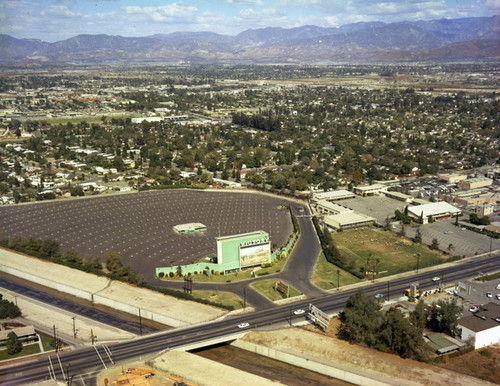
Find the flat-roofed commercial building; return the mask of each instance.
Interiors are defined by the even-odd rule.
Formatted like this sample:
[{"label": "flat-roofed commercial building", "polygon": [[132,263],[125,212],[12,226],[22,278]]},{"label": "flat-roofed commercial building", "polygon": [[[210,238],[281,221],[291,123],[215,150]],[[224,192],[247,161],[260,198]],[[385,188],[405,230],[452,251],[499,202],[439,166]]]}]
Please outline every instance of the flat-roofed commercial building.
[{"label": "flat-roofed commercial building", "polygon": [[483,204],[492,202],[494,200],[493,197],[494,195],[485,189],[472,189],[474,190],[460,191],[447,194],[442,194],[438,196],[448,202],[453,203],[460,205],[472,207]]},{"label": "flat-roofed commercial building", "polygon": [[456,183],[463,180],[467,179],[467,175],[465,174],[451,173],[444,173],[442,174],[438,174],[438,177],[440,180],[450,184]]},{"label": "flat-roofed commercial building", "polygon": [[483,205],[478,205],[478,206],[474,208],[474,212],[480,217],[488,216],[494,213],[494,205],[490,204],[481,204]]},{"label": "flat-roofed commercial building", "polygon": [[383,193],[388,197],[394,199],[407,203],[408,203],[412,202],[414,198],[411,196],[403,193],[392,191],[384,191]]},{"label": "flat-roofed commercial building", "polygon": [[353,210],[345,207],[325,200],[321,200],[316,203],[316,207],[315,208],[317,212],[323,215],[335,215],[341,213],[349,212],[353,212]]},{"label": "flat-roofed commercial building", "polygon": [[462,341],[469,341],[473,342],[474,348],[477,349],[500,342],[500,305],[490,302],[489,304],[483,305],[479,311],[472,315],[460,318],[458,321],[458,327],[461,331],[460,334]]},{"label": "flat-roofed commercial building", "polygon": [[375,223],[375,218],[365,215],[361,213],[352,211],[353,212],[348,212],[342,213],[335,215],[329,215],[324,217],[323,221],[325,225],[336,230],[345,230],[358,228],[367,226],[371,226]]},{"label": "flat-roofed commercial building", "polygon": [[483,177],[475,177],[477,178],[472,178],[461,181],[457,184],[460,190],[467,190],[476,189],[484,187],[491,186],[493,182],[493,180],[489,178]]},{"label": "flat-roofed commercial building", "polygon": [[446,202],[437,202],[424,205],[412,206],[408,208],[408,214],[413,217],[417,219],[421,218],[424,224],[428,223],[429,219],[431,217],[435,220],[439,220],[449,218],[453,216],[461,213],[461,210]]},{"label": "flat-roofed commercial building", "polygon": [[331,191],[319,193],[314,194],[314,196],[313,200],[316,201],[326,200],[329,201],[334,201],[347,199],[354,198],[355,194],[347,190],[338,190],[334,191]]},{"label": "flat-roofed commercial building", "polygon": [[382,192],[387,191],[388,187],[384,185],[380,184],[374,184],[366,186],[354,187],[354,193],[362,196],[373,195],[377,195],[381,193]]}]

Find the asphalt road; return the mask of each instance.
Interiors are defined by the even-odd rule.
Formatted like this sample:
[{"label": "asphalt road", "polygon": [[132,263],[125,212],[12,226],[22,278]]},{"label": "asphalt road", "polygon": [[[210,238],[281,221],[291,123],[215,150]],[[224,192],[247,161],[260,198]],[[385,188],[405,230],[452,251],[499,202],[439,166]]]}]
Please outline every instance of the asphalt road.
[{"label": "asphalt road", "polygon": [[[77,379],[90,378],[104,368],[135,358],[156,354],[162,351],[219,337],[234,335],[244,330],[237,328],[241,322],[249,323],[249,328],[267,328],[273,326],[282,326],[295,321],[303,320],[304,316],[293,316],[293,311],[297,309],[307,309],[310,302],[329,314],[343,310],[347,299],[359,289],[353,289],[333,294],[324,295],[317,298],[298,302],[293,305],[279,306],[245,315],[234,316],[225,320],[157,333],[110,346],[95,346],[60,354],[58,357],[54,356],[39,358],[32,361],[19,363],[0,369],[0,385],[29,384],[50,378],[49,372],[60,381],[64,381],[68,372]],[[460,280],[476,276],[480,272],[490,272],[500,269],[500,254],[491,257],[475,258],[462,263],[448,267],[438,271],[444,283],[456,283]],[[436,275],[436,271],[416,274],[410,278],[406,277],[383,282],[376,282],[365,287],[364,291],[371,296],[377,293],[384,293],[389,298],[401,295],[410,283],[417,282],[420,290],[428,290],[436,287],[436,283],[431,280]]]},{"label": "asphalt road", "polygon": [[29,287],[0,278],[0,287],[5,288],[12,291],[35,299],[51,305],[100,322],[106,324],[137,334],[141,332],[144,334],[150,333],[157,330],[145,325],[141,325],[137,322],[122,319],[105,312],[83,305],[74,303],[70,301],[64,300],[46,293],[29,288]]}]

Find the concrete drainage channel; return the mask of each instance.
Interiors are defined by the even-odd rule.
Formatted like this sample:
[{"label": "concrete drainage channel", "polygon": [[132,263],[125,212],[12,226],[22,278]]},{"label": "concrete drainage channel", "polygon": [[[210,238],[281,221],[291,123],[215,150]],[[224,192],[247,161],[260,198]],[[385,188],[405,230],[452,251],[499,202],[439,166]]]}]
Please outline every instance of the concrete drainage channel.
[{"label": "concrete drainage channel", "polygon": [[350,371],[334,363],[294,351],[287,352],[287,351],[276,350],[268,347],[239,339],[230,344],[235,347],[255,353],[259,355],[274,359],[294,366],[299,367],[353,384],[362,385],[387,385],[387,383],[381,380],[361,374]]}]

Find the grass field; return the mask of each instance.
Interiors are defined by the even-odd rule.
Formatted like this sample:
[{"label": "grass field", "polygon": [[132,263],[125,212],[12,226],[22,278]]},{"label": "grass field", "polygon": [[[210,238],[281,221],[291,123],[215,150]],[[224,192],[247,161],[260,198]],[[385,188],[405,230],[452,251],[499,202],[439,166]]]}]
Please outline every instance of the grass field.
[{"label": "grass field", "polygon": [[233,307],[233,309],[238,309],[243,308],[244,304],[243,299],[232,293],[223,291],[213,290],[215,291],[193,291],[192,296],[197,299],[201,299],[210,301],[215,303],[222,304]]},{"label": "grass field", "polygon": [[416,244],[391,232],[380,230],[367,228],[336,233],[332,235],[337,246],[341,253],[345,256],[348,263],[356,265],[356,269],[362,270],[367,268],[367,259],[371,259],[372,262],[378,259],[379,263],[376,269],[378,273],[377,277],[387,276],[416,269],[418,261],[418,267],[422,268],[439,264],[446,262],[450,257],[439,251],[435,251],[422,244]]},{"label": "grass field", "polygon": [[[251,284],[252,289],[253,288],[266,297],[272,301],[280,300],[285,298],[287,296],[274,289],[275,281],[277,280],[271,279],[265,279],[267,280],[262,280]],[[297,296],[302,295],[302,293],[296,289],[289,285],[289,298]],[[289,284],[284,282],[283,282],[285,284]]]},{"label": "grass field", "polygon": [[[348,272],[335,266],[327,261],[322,251],[321,253],[315,267],[311,280],[312,284],[322,289],[326,290],[334,288],[337,288],[337,280],[341,286],[340,287],[351,284],[361,281],[360,279]],[[341,273],[337,274],[338,269]]]}]

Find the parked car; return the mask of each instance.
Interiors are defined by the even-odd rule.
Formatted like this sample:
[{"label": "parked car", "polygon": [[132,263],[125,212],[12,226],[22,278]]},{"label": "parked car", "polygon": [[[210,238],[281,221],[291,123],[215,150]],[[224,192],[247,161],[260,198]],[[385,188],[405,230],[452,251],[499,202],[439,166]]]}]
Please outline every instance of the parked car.
[{"label": "parked car", "polygon": [[239,325],[238,323],[238,328],[245,328],[249,327],[249,323],[240,323]]},{"label": "parked car", "polygon": [[500,290],[500,284],[497,284],[496,289],[499,290]]},{"label": "parked car", "polygon": [[473,306],[469,308],[469,311],[473,313],[477,312],[478,310],[479,312],[479,307],[475,306]]},{"label": "parked car", "polygon": [[486,295],[488,298],[492,298],[492,293],[491,292],[487,292]]},{"label": "parked car", "polygon": [[496,294],[497,301],[498,300],[500,300],[500,294]]}]

